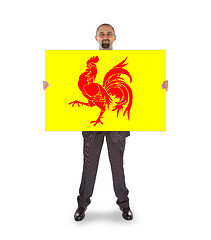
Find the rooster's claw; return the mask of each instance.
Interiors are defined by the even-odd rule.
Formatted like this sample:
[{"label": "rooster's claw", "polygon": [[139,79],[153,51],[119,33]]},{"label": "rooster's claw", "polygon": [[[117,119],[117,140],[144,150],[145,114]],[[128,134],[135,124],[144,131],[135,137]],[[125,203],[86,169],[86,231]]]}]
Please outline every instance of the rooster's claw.
[{"label": "rooster's claw", "polygon": [[72,108],[77,102],[78,106],[79,108],[81,103],[81,105],[85,105],[89,106],[88,103],[84,103],[76,100],[77,101],[70,102],[69,105],[72,104]]},{"label": "rooster's claw", "polygon": [[96,121],[92,121],[89,123],[94,123],[94,125],[95,127],[97,123],[99,123],[103,124],[103,122],[99,119],[104,117],[102,117],[98,118]]}]

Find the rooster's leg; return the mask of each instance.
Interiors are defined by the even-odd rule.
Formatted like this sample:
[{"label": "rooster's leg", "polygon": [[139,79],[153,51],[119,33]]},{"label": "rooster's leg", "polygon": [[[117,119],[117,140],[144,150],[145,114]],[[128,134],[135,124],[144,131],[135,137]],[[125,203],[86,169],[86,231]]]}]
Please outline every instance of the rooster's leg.
[{"label": "rooster's leg", "polygon": [[103,122],[99,119],[104,118],[102,116],[105,111],[101,110],[100,114],[96,121],[92,121],[89,123],[94,123],[94,125],[95,127],[97,123],[99,123],[103,124]]},{"label": "rooster's leg", "polygon": [[77,101],[70,102],[69,105],[72,104],[72,108],[75,104],[78,104],[79,108],[81,103],[81,105],[91,106],[88,104],[90,103],[86,103],[82,102],[75,100]]}]

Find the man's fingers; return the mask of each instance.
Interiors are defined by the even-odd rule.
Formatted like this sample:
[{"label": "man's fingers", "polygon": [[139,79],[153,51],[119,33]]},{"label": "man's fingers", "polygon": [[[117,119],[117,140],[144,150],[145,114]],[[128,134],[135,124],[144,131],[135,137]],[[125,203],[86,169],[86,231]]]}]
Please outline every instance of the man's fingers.
[{"label": "man's fingers", "polygon": [[43,81],[43,88],[45,89],[49,86],[48,82]]},{"label": "man's fingers", "polygon": [[165,84],[166,92],[168,89],[168,79]]},{"label": "man's fingers", "polygon": [[164,90],[165,88],[167,92],[168,88],[168,80],[167,80],[163,82],[162,87]]}]

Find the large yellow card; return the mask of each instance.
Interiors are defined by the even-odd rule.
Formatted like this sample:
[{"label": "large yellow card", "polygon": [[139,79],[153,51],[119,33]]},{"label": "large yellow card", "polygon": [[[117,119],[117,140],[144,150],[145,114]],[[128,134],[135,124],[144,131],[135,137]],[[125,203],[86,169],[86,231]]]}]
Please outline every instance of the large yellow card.
[{"label": "large yellow card", "polygon": [[162,89],[162,84],[166,79],[166,50],[113,50],[109,51],[97,50],[45,50],[45,80],[49,83],[49,87],[45,91],[45,130],[48,131],[166,131],[166,91]]}]

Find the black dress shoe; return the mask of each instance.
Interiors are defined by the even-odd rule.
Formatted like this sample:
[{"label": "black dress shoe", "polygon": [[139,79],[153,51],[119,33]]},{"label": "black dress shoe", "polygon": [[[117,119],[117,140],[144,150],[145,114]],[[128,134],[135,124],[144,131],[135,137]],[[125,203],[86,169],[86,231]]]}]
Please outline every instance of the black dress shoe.
[{"label": "black dress shoe", "polygon": [[125,209],[120,208],[122,212],[122,217],[126,220],[132,220],[133,218],[133,214],[129,207],[127,208],[123,208]]},{"label": "black dress shoe", "polygon": [[78,207],[74,215],[75,222],[76,221],[82,221],[84,219],[85,215],[86,208],[80,207]]}]

